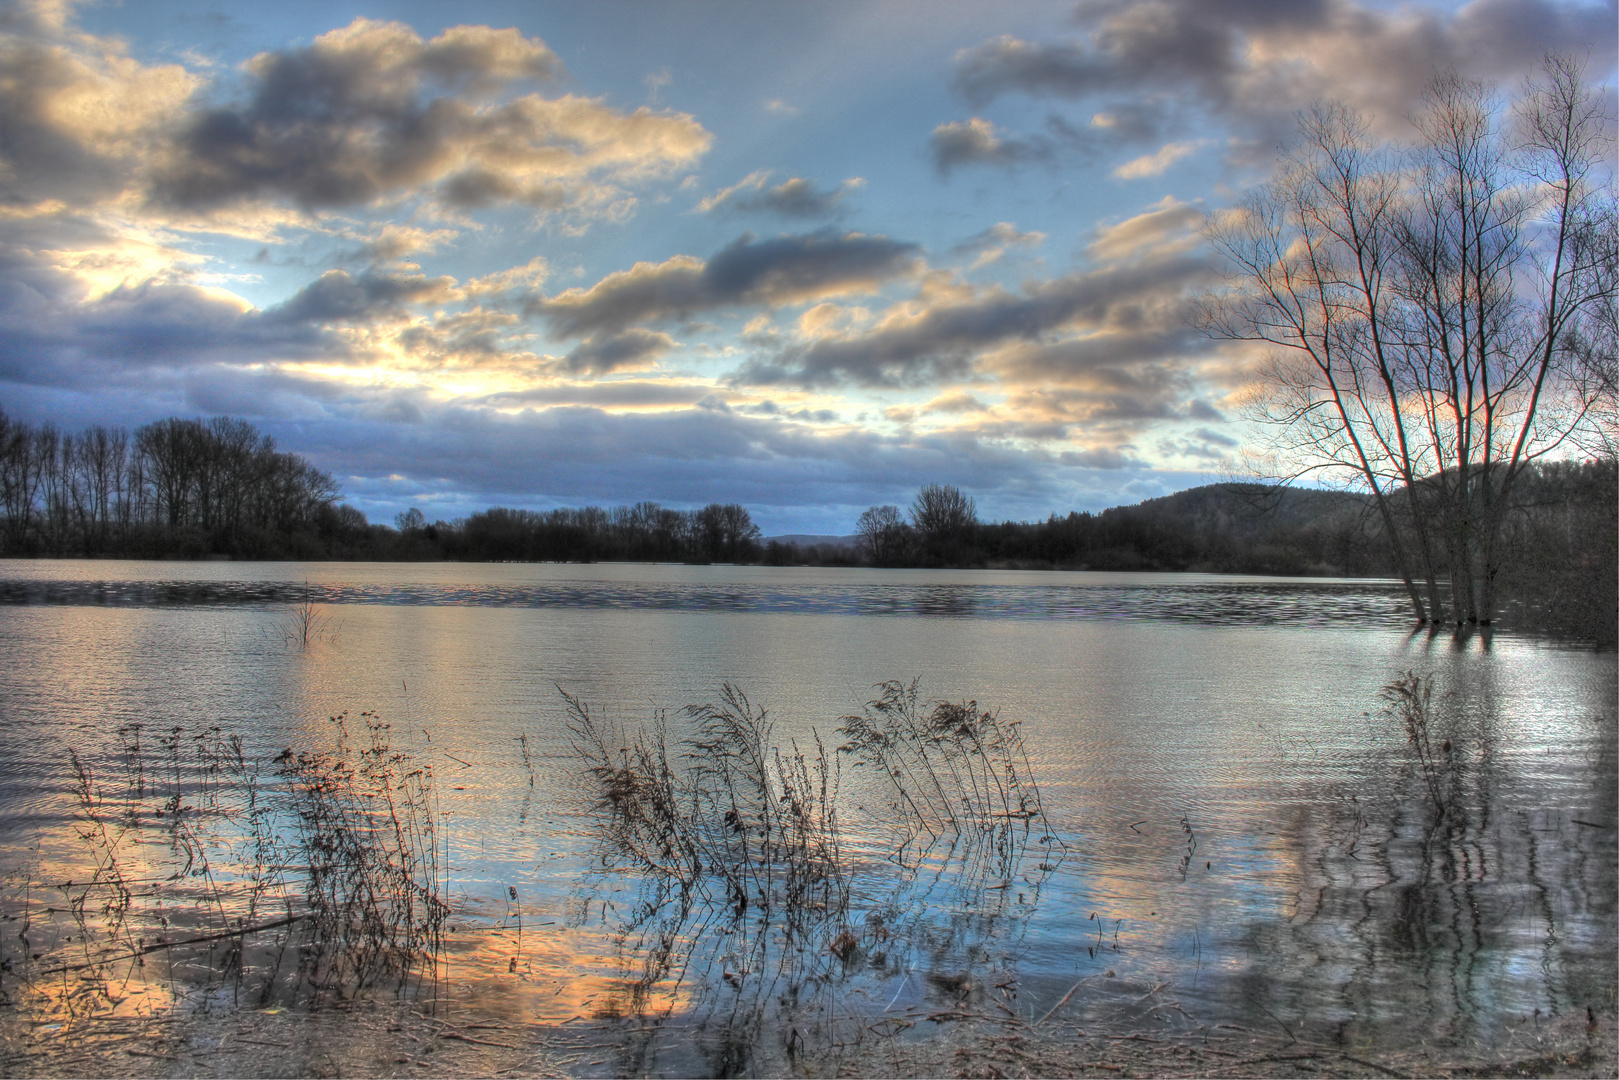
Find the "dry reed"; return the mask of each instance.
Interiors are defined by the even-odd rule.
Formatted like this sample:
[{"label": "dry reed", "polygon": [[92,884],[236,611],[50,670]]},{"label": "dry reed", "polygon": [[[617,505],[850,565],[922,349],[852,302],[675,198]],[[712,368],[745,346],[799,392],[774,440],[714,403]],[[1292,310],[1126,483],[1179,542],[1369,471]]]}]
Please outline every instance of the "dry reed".
[{"label": "dry reed", "polygon": [[1384,702],[1384,714],[1400,724],[1416,757],[1427,791],[1439,818],[1444,818],[1450,808],[1450,801],[1446,787],[1446,778],[1452,766],[1452,747],[1449,739],[1443,739],[1438,747],[1434,746],[1431,733],[1436,716],[1433,704],[1434,683],[1431,676],[1426,679],[1409,671],[1382,687],[1378,697]]},{"label": "dry reed", "polygon": [[375,714],[362,713],[363,731],[354,738],[346,714],[330,718],[335,739],[327,750],[281,753],[268,773],[245,752],[242,739],[216,725],[191,731],[177,726],[146,739],[140,724],[119,729],[117,748],[97,761],[70,750],[77,838],[89,856],[89,874],[46,885],[61,893],[71,932],[54,936],[74,949],[42,948],[5,961],[11,974],[70,1013],[114,1006],[155,955],[164,961],[175,1001],[189,994],[208,1001],[223,987],[238,1004],[246,991],[262,1002],[347,997],[372,988],[416,989],[435,978],[446,907],[432,769],[390,744],[388,725]]}]

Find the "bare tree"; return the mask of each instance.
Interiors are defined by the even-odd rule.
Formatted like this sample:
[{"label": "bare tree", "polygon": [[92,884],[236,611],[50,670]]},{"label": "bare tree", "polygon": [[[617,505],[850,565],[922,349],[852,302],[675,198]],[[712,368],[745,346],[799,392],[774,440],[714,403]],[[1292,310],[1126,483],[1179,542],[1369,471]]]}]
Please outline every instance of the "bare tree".
[{"label": "bare tree", "polygon": [[1418,621],[1454,619],[1490,623],[1496,602],[1497,540],[1514,483],[1528,465],[1589,430],[1603,363],[1611,365],[1613,335],[1603,331],[1613,307],[1615,202],[1611,185],[1609,120],[1574,62],[1553,57],[1506,111],[1484,85],[1446,75],[1432,83],[1407,149],[1373,143],[1364,119],[1340,106],[1320,106],[1301,119],[1301,142],[1284,156],[1275,179],[1208,227],[1209,236],[1233,269],[1226,289],[1202,302],[1202,326],[1216,336],[1271,345],[1249,414],[1269,428],[1269,478],[1291,480],[1310,474],[1368,491],[1381,517]]},{"label": "bare tree", "polygon": [[860,539],[860,543],[872,563],[878,566],[888,565],[901,557],[908,544],[910,530],[896,505],[872,506],[862,513],[856,524],[856,531]]},{"label": "bare tree", "polygon": [[752,521],[749,512],[739,504],[724,504],[712,503],[696,512],[694,531],[699,539],[705,556],[711,559],[727,559],[734,562],[753,558],[762,532]]},{"label": "bare tree", "polygon": [[976,508],[972,498],[953,485],[929,484],[921,488],[912,504],[911,513],[912,524],[926,544],[937,550],[966,540],[969,532],[976,524]]}]

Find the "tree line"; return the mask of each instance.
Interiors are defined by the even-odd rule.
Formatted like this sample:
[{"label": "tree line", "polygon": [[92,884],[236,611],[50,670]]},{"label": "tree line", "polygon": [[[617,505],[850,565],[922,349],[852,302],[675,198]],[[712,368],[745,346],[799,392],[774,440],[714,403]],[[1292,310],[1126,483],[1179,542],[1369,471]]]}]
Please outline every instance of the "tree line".
[{"label": "tree line", "polygon": [[856,523],[860,560],[875,566],[1235,572],[1295,575],[1359,576],[1387,574],[1392,564],[1387,542],[1369,516],[1365,499],[1352,493],[1286,489],[1255,484],[1228,483],[1203,486],[1135,505],[1094,512],[1072,512],[1033,522],[980,522],[973,499],[952,485],[924,485],[907,512],[894,505],[870,507]]},{"label": "tree line", "polygon": [[[1401,576],[1401,554],[1421,543],[1413,516],[1401,509],[1451,497],[1436,478],[1419,478],[1414,492],[1397,491],[1392,513],[1365,492],[1311,490],[1253,483],[1214,484],[1099,512],[1072,512],[1033,522],[980,522],[973,497],[951,484],[925,484],[908,508],[875,505],[860,515],[851,543],[799,544],[763,539],[747,508],[733,502],[684,511],[647,501],[625,506],[533,510],[495,507],[452,521],[431,521],[415,507],[397,516],[392,526],[369,523],[361,511],[343,504],[334,478],[240,419],[167,419],[129,431],[99,426],[75,432],[19,423],[0,412],[0,555],[504,561],[651,561],[863,566],[1185,571],[1336,576]],[[1535,460],[1519,470],[1509,491],[1497,492],[1496,583],[1501,597],[1542,611],[1537,621],[1570,626],[1608,640],[1619,623],[1613,581],[1619,565],[1619,469],[1610,453],[1583,462]],[[1433,564],[1436,575],[1448,573],[1442,550]]]},{"label": "tree line", "polygon": [[95,425],[76,432],[16,421],[0,410],[0,556],[293,559],[327,558],[388,560],[757,562],[765,555],[759,529],[744,506],[726,502],[687,512],[647,502],[607,509],[596,506],[537,511],[496,507],[457,520],[429,522],[419,508],[397,515],[393,528],[371,524],[360,510],[342,503],[336,479],[297,454],[278,451],[274,439],[244,420],[167,418],[132,430]]},{"label": "tree line", "polygon": [[278,451],[272,438],[239,418],[166,419],[134,429],[98,426],[71,433],[50,424],[28,425],[0,413],[0,553],[8,556],[179,557],[306,558],[331,554],[335,537],[365,534],[367,521],[361,511],[336,503],[340,491],[332,476],[295,454]]},{"label": "tree line", "polygon": [[757,563],[763,555],[760,532],[744,506],[714,503],[693,511],[681,511],[644,500],[631,506],[568,508],[539,511],[495,507],[452,522],[429,522],[415,507],[394,519],[400,544],[407,556],[475,561],[652,561]]}]

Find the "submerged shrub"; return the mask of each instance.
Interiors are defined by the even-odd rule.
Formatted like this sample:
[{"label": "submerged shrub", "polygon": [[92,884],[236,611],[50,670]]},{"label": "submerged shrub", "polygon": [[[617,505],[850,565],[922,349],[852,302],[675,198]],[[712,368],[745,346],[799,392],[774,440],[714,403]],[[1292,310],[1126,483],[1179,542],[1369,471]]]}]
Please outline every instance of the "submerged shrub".
[{"label": "submerged shrub", "polygon": [[377,713],[361,712],[365,739],[356,745],[348,729],[347,712],[330,718],[338,733],[334,750],[318,753],[284,753],[277,760],[297,823],[298,856],[304,867],[305,939],[299,950],[300,977],[318,992],[348,992],[389,982],[402,989],[439,950],[447,909],[440,883],[432,768],[391,745],[388,726]]},{"label": "submerged shrub", "polygon": [[1432,701],[1434,686],[1432,675],[1426,679],[1408,670],[1404,675],[1388,683],[1380,690],[1379,697],[1384,703],[1383,713],[1399,723],[1406,734],[1438,817],[1443,818],[1448,811],[1450,802],[1444,780],[1452,765],[1452,747],[1449,739],[1443,739],[1438,747],[1434,746],[1431,733],[1436,716]]},{"label": "submerged shrub", "polygon": [[920,703],[917,681],[880,683],[878,696],[867,704],[862,714],[842,717],[839,731],[848,741],[838,750],[880,771],[893,798],[892,807],[915,832],[925,832],[936,839],[945,834],[985,833],[1003,830],[1013,822],[1046,821],[1038,790],[1034,782],[1019,724],[1001,721],[997,713],[980,709],[975,701]]},{"label": "submerged shrub", "polygon": [[774,743],[767,711],[755,708],[739,688],[725,684],[718,702],[686,709],[695,731],[676,746],[690,764],[680,770],[673,767],[666,723],[661,718],[629,740],[616,727],[594,716],[586,703],[564,691],[571,742],[597,784],[596,806],[603,814],[603,859],[669,878],[686,890],[718,884],[735,907],[781,904],[788,910],[841,911],[849,891],[839,860],[835,801],[838,783],[836,758],[827,755],[817,735],[813,757],[791,742],[785,748]]}]

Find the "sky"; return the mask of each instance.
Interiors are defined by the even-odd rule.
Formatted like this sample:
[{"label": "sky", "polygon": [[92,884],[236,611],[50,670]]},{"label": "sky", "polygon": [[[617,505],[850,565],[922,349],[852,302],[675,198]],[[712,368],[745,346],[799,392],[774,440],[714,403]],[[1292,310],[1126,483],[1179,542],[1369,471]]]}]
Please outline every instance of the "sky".
[{"label": "sky", "polygon": [[0,2],[0,410],[27,423],[138,425],[168,416],[242,416],[335,475],[348,501],[383,523],[411,505],[446,521],[489,506],[743,503],[766,533],[847,533],[866,506],[908,503],[922,483],[953,483],[975,497],[981,518],[1024,520],[1139,501],[1237,474],[1248,432],[1237,413],[1257,358],[1248,348],[1202,337],[1188,319],[1195,297],[1223,280],[1200,225],[1268,176],[1303,107],[1332,100],[1363,110],[1379,134],[1399,139],[1428,79],[1448,69],[1513,90],[1551,50],[1576,54],[1613,100],[1617,0],[1493,0],[1396,4],[1357,0],[1087,0],[1081,3],[634,2],[48,2]]}]

